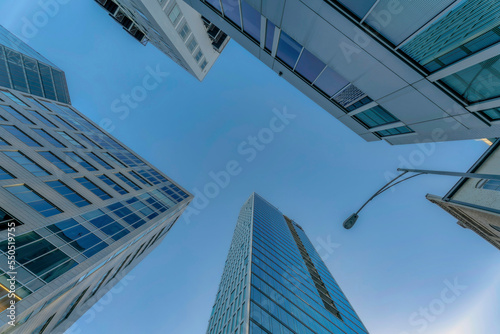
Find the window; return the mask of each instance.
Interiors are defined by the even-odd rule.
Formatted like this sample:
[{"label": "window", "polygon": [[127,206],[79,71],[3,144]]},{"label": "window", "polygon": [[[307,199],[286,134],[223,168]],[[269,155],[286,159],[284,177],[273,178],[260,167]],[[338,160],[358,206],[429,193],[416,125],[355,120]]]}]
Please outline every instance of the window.
[{"label": "window", "polygon": [[500,120],[500,108],[494,108],[492,109],[484,110],[480,112],[481,114],[485,116],[491,121],[493,121]]},{"label": "window", "polygon": [[491,180],[483,179],[479,181],[476,187],[482,189],[492,190],[496,191],[500,191],[500,180]]},{"label": "window", "polygon": [[204,0],[213,7],[220,13],[221,11],[220,1],[218,0]]},{"label": "window", "polygon": [[28,146],[35,147],[39,147],[43,146],[41,145],[16,127],[11,125],[1,125],[1,127],[7,131],[21,141]]},{"label": "window", "polygon": [[58,127],[53,123],[51,122],[46,118],[42,115],[37,112],[38,111],[31,110],[27,110],[28,114],[29,113],[40,121],[44,124],[51,127]]},{"label": "window", "polygon": [[190,29],[186,22],[184,24],[181,29],[180,28],[179,34],[181,37],[183,41],[185,41],[190,33]]},{"label": "window", "polygon": [[[311,53],[308,50],[304,49],[295,69],[295,71],[311,83],[315,81],[315,80],[319,75],[325,68],[325,63],[324,63]],[[333,93],[329,95],[330,97]]]},{"label": "window", "polygon": [[21,100],[19,98],[8,91],[1,90],[2,93],[8,97],[17,104],[19,105],[28,107],[28,105]]},{"label": "window", "polygon": [[119,165],[125,168],[128,168],[128,166],[123,163],[113,156],[107,152],[102,153],[103,157],[104,156],[118,165]]},{"label": "window", "polygon": [[177,4],[176,4],[171,11],[169,15],[168,15],[170,20],[174,26],[176,25],[182,16],[181,17],[181,12]]},{"label": "window", "polygon": [[[316,80],[313,84],[317,87],[322,91],[328,96],[332,96],[339,91],[344,87],[349,84],[349,82],[329,67],[327,67]],[[304,70],[303,73],[307,73]]]},{"label": "window", "polygon": [[203,54],[201,50],[199,50],[196,54],[195,59],[198,64],[200,60],[203,56]]},{"label": "window", "polygon": [[47,228],[60,238],[80,252],[84,254],[86,257],[90,257],[108,246],[108,244],[104,242],[98,237],[73,219],[69,219],[47,226]]},{"label": "window", "polygon": [[79,148],[84,149],[86,148],[83,146],[73,138],[69,135],[66,133],[62,131],[55,131],[64,138],[73,145]]},{"label": "window", "polygon": [[45,183],[78,207],[83,207],[88,205],[91,204],[90,202],[85,199],[80,195],[77,193],[72,189],[62,182],[57,180],[58,181],[50,181]]},{"label": "window", "polygon": [[375,107],[361,113],[357,114],[352,117],[360,121],[369,128],[375,127],[392,123],[400,121],[396,118],[386,110],[380,106],[375,106]]},{"label": "window", "polygon": [[187,46],[189,51],[191,52],[191,55],[193,53],[195,49],[198,45],[197,41],[193,38],[189,41],[189,42]]},{"label": "window", "polygon": [[120,194],[123,194],[121,195],[128,193],[124,188],[119,185],[114,181],[107,176],[105,175],[99,175],[97,177],[112,188]]},{"label": "window", "polygon": [[42,334],[46,329],[54,317],[55,315],[54,313],[45,323],[36,328],[34,328],[36,329],[32,332],[38,334]]},{"label": "window", "polygon": [[78,163],[83,167],[89,171],[96,171],[97,169],[82,158],[80,156],[73,152],[66,152],[66,155],[70,157],[73,160]]},{"label": "window", "polygon": [[245,1],[241,0],[242,13],[243,17],[243,27],[245,32],[258,42],[260,41],[261,14],[251,6]]},{"label": "window", "polygon": [[66,148],[66,146],[65,146],[51,135],[49,133],[42,129],[32,129],[33,131],[42,137],[54,146],[62,148]]},{"label": "window", "polygon": [[404,126],[403,127],[399,127],[391,129],[384,130],[376,132],[376,134],[382,137],[392,136],[395,135],[408,133],[412,133],[414,131],[408,127]]},{"label": "window", "polygon": [[270,52],[272,51],[274,38],[275,26],[269,19],[267,21],[266,34],[265,49]]},{"label": "window", "polygon": [[85,177],[74,178],[77,181],[97,196],[102,200],[106,200],[112,198],[111,196],[98,187],[92,182]]},{"label": "window", "polygon": [[48,152],[40,152],[38,153],[50,162],[55,166],[62,170],[65,173],[74,173],[78,172],[58,157],[51,152],[46,151]]},{"label": "window", "polygon": [[147,222],[140,218],[137,214],[132,212],[131,210],[120,203],[116,203],[106,207],[116,215],[121,218],[127,223],[133,227],[138,228],[146,223]]},{"label": "window", "polygon": [[5,189],[22,201],[44,216],[45,217],[49,217],[63,212],[31,189],[25,185],[17,185],[15,186],[6,186]]},{"label": "window", "polygon": [[134,171],[131,171],[128,173],[145,185],[149,185],[147,186],[153,185],[145,179]]},{"label": "window", "polygon": [[86,154],[91,157],[91,158],[97,162],[102,166],[109,170],[114,168],[111,166],[106,162],[94,153],[91,152]]},{"label": "window", "polygon": [[292,69],[294,68],[302,49],[302,46],[285,33],[282,30],[278,46],[277,57],[281,60]]},{"label": "window", "polygon": [[37,177],[50,175],[50,173],[48,172],[33,161],[29,158],[19,151],[4,151],[3,153],[17,163]]},{"label": "window", "polygon": [[0,209],[0,231],[6,230],[10,227],[23,225],[23,223],[22,223],[12,216],[2,209]]},{"label": "window", "polygon": [[118,223],[108,215],[98,209],[88,213],[81,215],[81,217],[87,220],[93,225],[98,228],[104,233],[110,236],[115,240],[118,240],[130,232],[126,228]]},{"label": "window", "polygon": [[26,98],[42,110],[45,110],[51,112],[53,111],[49,109],[44,105],[40,103],[40,102],[35,99],[31,97],[26,96]]},{"label": "window", "polygon": [[4,168],[0,167],[0,180],[13,179],[15,178],[12,174],[5,170]]},{"label": "window", "polygon": [[241,27],[239,1],[227,0],[221,0],[222,5],[224,14],[225,18],[226,17],[235,24],[239,27]]},{"label": "window", "polygon": [[33,125],[34,123],[18,111],[11,107],[10,106],[0,105],[0,109],[1,108],[15,118],[21,122],[25,124],[28,124]]},{"label": "window", "polygon": [[10,144],[6,142],[3,138],[0,137],[0,146],[10,146]]},{"label": "window", "polygon": [[139,190],[141,189],[137,184],[133,182],[124,175],[122,173],[118,172],[119,173],[115,173],[115,176],[119,178],[119,179],[125,183],[130,187],[135,190]]},{"label": "window", "polygon": [[92,147],[98,149],[102,149],[102,147],[101,147],[95,143],[86,136],[83,134],[78,134],[78,136],[86,142],[90,144],[91,146]]},{"label": "window", "polygon": [[206,60],[207,59],[204,59],[201,64],[200,67],[203,71],[204,70],[208,63]]}]

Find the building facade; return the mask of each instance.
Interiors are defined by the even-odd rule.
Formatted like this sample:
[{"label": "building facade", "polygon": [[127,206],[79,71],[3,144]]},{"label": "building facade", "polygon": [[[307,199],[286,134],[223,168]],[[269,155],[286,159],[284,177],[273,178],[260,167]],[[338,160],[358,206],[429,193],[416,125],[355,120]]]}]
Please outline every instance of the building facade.
[{"label": "building facade", "polygon": [[[428,194],[426,199],[436,204],[453,216],[458,219],[458,224],[463,227],[473,231],[500,250],[500,180],[472,179],[462,179],[442,198],[437,196]],[[496,140],[493,144],[477,162],[472,167],[468,173],[474,173],[500,175],[500,140]]]},{"label": "building facade", "polygon": [[286,80],[367,141],[384,140],[392,144],[500,137],[500,5],[498,1],[456,0],[422,1],[400,0],[337,0],[184,0]]},{"label": "building facade", "polygon": [[138,0],[96,0],[123,28],[144,45],[149,42],[199,80],[202,81],[215,62],[229,40],[227,35],[181,0],[160,0],[156,1]]},{"label": "building facade", "polygon": [[[5,87],[0,88],[0,333],[62,333],[82,315],[159,244],[192,199],[190,194],[115,138],[106,133],[72,106]],[[0,80],[5,80],[5,75],[0,75]]]},{"label": "building facade", "polygon": [[302,334],[325,333],[368,333],[366,329],[302,229],[302,228],[261,197],[254,192],[241,209],[211,316],[209,322],[207,334],[224,333],[230,334],[292,333]]}]

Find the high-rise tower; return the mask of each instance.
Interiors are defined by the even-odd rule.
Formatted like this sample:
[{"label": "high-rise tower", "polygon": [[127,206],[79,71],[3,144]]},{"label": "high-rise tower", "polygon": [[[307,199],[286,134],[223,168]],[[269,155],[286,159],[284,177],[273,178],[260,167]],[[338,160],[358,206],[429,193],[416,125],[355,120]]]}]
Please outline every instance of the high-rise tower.
[{"label": "high-rise tower", "polygon": [[[62,333],[160,243],[191,200],[191,195],[123,144],[102,130],[71,105],[29,94],[24,90],[14,90],[7,87],[0,88],[0,333]],[[5,72],[0,74],[0,80],[7,81]],[[20,59],[28,59],[26,55],[20,54]]]},{"label": "high-rise tower", "polygon": [[238,334],[255,333],[293,333],[302,334],[325,333],[368,333],[361,321],[333,278],[313,246],[300,226],[254,192],[242,207],[238,220],[207,331],[208,334],[225,333]]}]

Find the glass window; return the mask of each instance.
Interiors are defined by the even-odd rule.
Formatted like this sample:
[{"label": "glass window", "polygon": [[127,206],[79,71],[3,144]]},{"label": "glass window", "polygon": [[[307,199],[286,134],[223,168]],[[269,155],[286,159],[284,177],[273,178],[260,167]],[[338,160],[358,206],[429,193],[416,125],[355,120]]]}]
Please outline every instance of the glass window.
[{"label": "glass window", "polygon": [[197,41],[193,38],[192,38],[188,44],[188,49],[191,53],[191,54],[193,53],[195,49],[198,45]]},{"label": "glass window", "polygon": [[481,186],[482,189],[486,189],[491,190],[500,191],[500,180],[486,180],[486,182],[483,182]]},{"label": "glass window", "polygon": [[0,105],[0,109],[1,108],[15,118],[21,122],[25,124],[28,124],[33,125],[34,123],[18,111],[13,108],[10,106]]},{"label": "glass window", "polygon": [[204,59],[201,64],[200,67],[203,71],[204,70],[208,63],[205,59]]},{"label": "glass window", "polygon": [[217,9],[218,12],[221,12],[220,0],[205,0],[205,1],[216,9]]},{"label": "glass window", "polygon": [[29,113],[40,121],[44,124],[51,127],[58,127],[53,123],[51,122],[46,118],[40,114],[36,111],[32,110],[27,110],[28,114]]},{"label": "glass window", "polygon": [[494,109],[490,109],[482,111],[480,112],[484,115],[491,121],[498,120],[500,120],[500,108],[492,108]]},{"label": "glass window", "polygon": [[114,168],[111,166],[106,162],[98,156],[92,152],[89,153],[86,154],[91,157],[91,158],[97,162],[102,166],[109,170]]},{"label": "glass window", "polygon": [[81,215],[81,217],[89,221],[93,225],[98,228],[104,233],[110,236],[115,240],[117,240],[121,238],[130,232],[120,224],[116,222],[113,218],[106,214],[102,211],[98,209],[88,213]]},{"label": "glass window", "polygon": [[174,26],[177,24],[181,17],[181,12],[177,4],[175,4],[175,5],[168,16],[170,20]]},{"label": "glass window", "polygon": [[115,177],[116,175],[121,181],[125,183],[130,187],[135,190],[139,190],[141,189],[137,184],[133,182],[124,175],[122,173],[118,172],[119,173],[115,173]]},{"label": "glass window", "polygon": [[352,117],[359,120],[369,128],[371,128],[396,122],[400,121],[399,120],[382,107],[378,105],[366,111],[357,114]]},{"label": "glass window", "polygon": [[19,105],[28,107],[28,105],[21,100],[19,98],[8,91],[0,90],[2,93],[8,97],[17,104]]},{"label": "glass window", "polygon": [[147,222],[142,219],[136,214],[131,211],[131,210],[120,203],[116,203],[106,207],[116,215],[121,218],[127,223],[132,226],[132,227],[137,228],[145,224]]},{"label": "glass window", "polygon": [[242,0],[241,1],[243,20],[243,30],[258,42],[260,42],[261,15],[261,14],[246,2]]},{"label": "glass window", "polygon": [[15,178],[12,174],[5,170],[4,168],[0,167],[0,180],[13,179]]},{"label": "glass window", "polygon": [[191,32],[189,27],[186,22],[184,24],[181,29],[180,28],[179,34],[181,37],[183,41],[185,41],[190,33]]},{"label": "glass window", "polygon": [[399,127],[391,129],[384,130],[376,132],[379,136],[384,137],[401,134],[407,133],[411,133],[414,131],[409,128],[410,127],[402,126],[404,127]]},{"label": "glass window", "polygon": [[7,156],[9,157],[24,168],[30,172],[35,176],[46,176],[51,174],[37,164],[22,153],[19,151],[4,151],[3,153]]},{"label": "glass window", "polygon": [[0,137],[0,146],[10,146],[10,144],[4,140],[4,139]]},{"label": "glass window", "polygon": [[317,87],[322,91],[328,96],[332,96],[346,86],[349,82],[329,67],[327,67],[320,76],[319,76],[314,84]]},{"label": "glass window", "polygon": [[66,146],[65,146],[51,135],[46,131],[42,129],[32,129],[33,131],[42,137],[54,146],[62,148],[66,148]]},{"label": "glass window", "polygon": [[46,151],[48,152],[40,152],[38,153],[42,156],[55,166],[60,169],[65,173],[76,173],[77,171],[70,166],[65,162],[51,152]]},{"label": "glass window", "polygon": [[221,0],[224,16],[234,23],[239,27],[241,27],[239,1],[229,0]]},{"label": "glass window", "polygon": [[127,168],[129,167],[116,158],[109,153],[107,152],[103,152],[102,155],[104,156],[118,165],[119,165],[125,168]]},{"label": "glass window", "polygon": [[105,175],[98,175],[97,177],[112,188],[120,194],[123,194],[121,195],[128,193],[124,188],[119,185],[114,181],[107,176]]},{"label": "glass window", "polygon": [[16,185],[14,186],[6,186],[5,189],[22,201],[44,216],[45,217],[49,217],[63,212],[31,189],[25,185]]},{"label": "glass window", "polygon": [[66,152],[66,155],[70,157],[73,160],[78,163],[83,167],[89,171],[96,171],[97,169],[82,158],[80,156],[73,152]]},{"label": "glass window", "polygon": [[85,149],[85,147],[83,146],[73,138],[69,135],[66,133],[62,131],[55,131],[64,138],[73,145],[79,148]]},{"label": "glass window", "polygon": [[112,198],[111,196],[95,185],[95,184],[85,177],[79,177],[74,179],[77,181],[93,193],[102,200],[106,200]]},{"label": "glass window", "polygon": [[39,147],[43,146],[41,145],[16,127],[11,125],[0,125],[2,128],[6,130],[18,139],[28,146],[35,147]]},{"label": "glass window", "polygon": [[91,147],[98,149],[102,149],[102,147],[98,145],[91,140],[86,136],[83,134],[77,134],[78,136],[86,142],[91,145]]},{"label": "glass window", "polygon": [[69,219],[46,227],[54,233],[60,238],[88,257],[92,256],[101,250],[107,247],[107,244],[73,219]]},{"label": "glass window", "polygon": [[492,58],[441,79],[444,83],[454,90],[469,102],[477,102],[498,97],[500,96],[500,55]]},{"label": "glass window", "polygon": [[198,63],[203,56],[203,54],[201,50],[199,50],[196,54],[195,59],[197,63]]},{"label": "glass window", "polygon": [[266,49],[270,52],[272,51],[274,38],[275,26],[268,18],[267,23],[266,34],[265,49]]},{"label": "glass window", "polygon": [[151,186],[152,184],[145,179],[134,171],[131,171],[128,173],[138,180],[143,184],[146,185]]},{"label": "glass window", "polygon": [[277,57],[280,59],[291,68],[294,68],[295,65],[302,49],[302,46],[285,33],[282,30],[278,46]]},{"label": "glass window", "polygon": [[310,82],[314,82],[314,81],[325,67],[326,65],[320,60],[306,49],[304,49],[295,69],[298,73]]},{"label": "glass window", "polygon": [[[13,222],[15,226],[19,226],[24,224],[22,223],[2,209],[0,209],[0,231],[6,230],[10,227],[12,227]],[[2,250],[8,250],[5,248],[0,248]]]},{"label": "glass window", "polygon": [[90,202],[85,199],[71,188],[69,187],[65,184],[60,181],[50,181],[45,183],[62,195],[71,202],[78,207],[83,207],[88,205],[91,204]]},{"label": "glass window", "polygon": [[53,111],[49,109],[44,105],[40,103],[40,102],[35,99],[31,97],[26,96],[26,98],[42,110],[45,110],[51,112]]}]

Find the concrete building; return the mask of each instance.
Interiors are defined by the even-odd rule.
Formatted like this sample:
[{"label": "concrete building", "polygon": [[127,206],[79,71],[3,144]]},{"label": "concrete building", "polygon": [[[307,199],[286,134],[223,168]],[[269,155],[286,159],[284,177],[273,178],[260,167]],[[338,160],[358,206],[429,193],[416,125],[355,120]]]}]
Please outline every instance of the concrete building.
[{"label": "concrete building", "polygon": [[95,0],[130,34],[144,45],[149,42],[198,79],[202,81],[215,62],[229,40],[227,35],[181,0],[157,0],[153,1],[141,0]]},{"label": "concrete building", "polygon": [[422,1],[400,0],[272,0],[184,0],[273,70],[367,141],[384,140],[392,144],[406,144],[420,142],[500,137],[500,1],[454,0]]},{"label": "concrete building", "polygon": [[[24,91],[0,87],[0,333],[62,333],[160,243],[193,197],[178,185],[115,138],[103,131],[71,105],[35,96]],[[10,80],[16,82],[26,73],[10,71]],[[1,73],[0,82],[7,82],[6,73]]]},{"label": "concrete building", "polygon": [[311,334],[316,333],[368,333],[364,326],[301,227],[261,197],[253,193],[241,209],[211,316],[206,334],[225,333],[237,334],[290,333]]},{"label": "concrete building", "polygon": [[[433,195],[427,195],[427,199],[438,205],[454,217],[458,219],[458,224],[473,231],[499,249],[500,249],[500,181],[495,180],[475,179],[470,179],[462,178],[443,198]],[[494,143],[472,167],[468,173],[476,173],[500,175],[500,140],[496,140]]]}]

